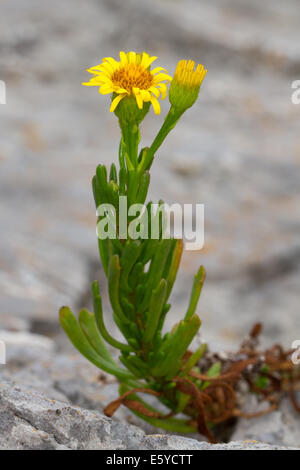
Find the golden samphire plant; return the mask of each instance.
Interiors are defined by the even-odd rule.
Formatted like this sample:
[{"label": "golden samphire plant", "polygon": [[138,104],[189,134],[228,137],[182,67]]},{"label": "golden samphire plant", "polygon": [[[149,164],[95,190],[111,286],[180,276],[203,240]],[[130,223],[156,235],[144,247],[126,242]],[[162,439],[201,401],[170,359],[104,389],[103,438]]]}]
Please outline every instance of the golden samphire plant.
[{"label": "golden samphire plant", "polygon": [[[120,381],[120,397],[106,407],[105,412],[110,417],[122,403],[141,418],[160,428],[181,433],[198,431],[214,442],[211,425],[237,415],[233,385],[242,372],[251,365],[258,364],[259,358],[253,354],[243,355],[223,373],[221,361],[212,361],[205,374],[201,373],[199,362],[206,353],[206,344],[201,344],[193,354],[187,349],[200,328],[201,323],[196,310],[205,275],[202,265],[194,279],[188,307],[183,319],[168,333],[163,333],[163,325],[170,308],[168,301],[178,270],[183,249],[183,240],[163,237],[162,224],[159,219],[159,232],[156,238],[137,237],[133,237],[127,224],[126,228],[109,224],[109,212],[113,211],[118,221],[121,209],[119,199],[125,197],[129,207],[133,204],[145,204],[147,220],[151,219],[152,204],[146,200],[150,181],[150,169],[154,158],[160,146],[186,110],[196,102],[202,82],[206,74],[206,69],[190,60],[181,60],[177,65],[173,79],[162,67],[151,68],[157,57],[151,57],[146,53],[120,52],[120,62],[108,56],[100,64],[87,69],[93,76],[85,85],[98,87],[99,93],[112,95],[110,111],[118,117],[121,133],[119,148],[119,168],[112,162],[109,173],[104,165],[98,165],[92,184],[96,207],[106,207],[105,211],[98,211],[98,227],[106,227],[107,237],[98,236],[100,257],[107,279],[113,319],[125,339],[122,343],[111,336],[105,326],[99,285],[96,280],[92,285],[94,313],[84,309],[79,312],[78,320],[67,306],[60,309],[60,323],[73,344],[87,359],[102,370],[115,376]],[[156,115],[161,113],[159,99],[165,99],[168,93],[170,108],[151,146],[140,149],[140,125],[152,106]],[[170,411],[163,415],[140,397],[138,393],[151,394]],[[120,364],[116,362],[107,348],[106,343],[118,350]],[[260,364],[258,373],[262,375],[265,364]],[[175,418],[178,413],[186,417]],[[133,219],[128,216],[128,224]]]}]

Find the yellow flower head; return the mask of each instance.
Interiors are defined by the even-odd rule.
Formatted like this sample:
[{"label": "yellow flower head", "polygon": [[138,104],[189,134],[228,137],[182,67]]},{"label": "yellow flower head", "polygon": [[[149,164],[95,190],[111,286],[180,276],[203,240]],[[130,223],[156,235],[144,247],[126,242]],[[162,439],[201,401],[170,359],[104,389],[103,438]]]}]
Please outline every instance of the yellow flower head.
[{"label": "yellow flower head", "polygon": [[157,57],[150,57],[145,51],[141,54],[133,52],[126,53],[121,50],[119,62],[110,57],[104,58],[102,63],[96,66],[89,68],[88,71],[94,75],[89,82],[82,84],[88,86],[98,86],[100,94],[105,94],[114,93],[110,111],[113,112],[123,98],[130,96],[135,98],[139,109],[142,109],[144,102],[151,102],[156,114],[160,114],[160,105],[157,99],[161,96],[162,100],[166,97],[167,91],[167,83],[173,79],[167,74],[165,69],[161,67],[157,67],[150,71],[150,66]]},{"label": "yellow flower head", "polygon": [[186,109],[192,106],[198,97],[200,86],[207,72],[207,70],[200,64],[198,64],[195,70],[195,62],[191,60],[182,60],[178,62],[169,93],[169,97],[170,101],[173,106]]}]

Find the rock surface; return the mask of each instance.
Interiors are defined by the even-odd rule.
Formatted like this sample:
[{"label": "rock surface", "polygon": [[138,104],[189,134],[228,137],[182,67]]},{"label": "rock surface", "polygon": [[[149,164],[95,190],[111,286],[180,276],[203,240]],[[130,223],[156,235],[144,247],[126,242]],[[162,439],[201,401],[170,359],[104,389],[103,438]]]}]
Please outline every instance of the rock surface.
[{"label": "rock surface", "polygon": [[[118,383],[111,377],[101,372],[76,352],[68,354],[58,352],[51,341],[47,348],[38,335],[27,335],[28,343],[24,339],[22,344],[13,341],[12,335],[19,337],[19,333],[11,333],[11,339],[8,348],[10,352],[10,359],[6,365],[0,366],[0,415],[1,419],[0,448],[61,448],[107,448],[130,449],[134,448],[157,449],[210,449],[211,446],[203,441],[203,437],[197,434],[186,436],[167,435],[164,430],[159,430],[136,417],[126,408],[121,406],[110,420],[102,414],[106,405],[118,396]],[[240,419],[232,431],[232,443],[211,447],[214,449],[253,448],[260,445],[264,448],[288,447],[300,448],[300,420],[288,402],[284,400],[278,411],[264,417],[251,420]],[[244,411],[248,413],[262,409],[266,404],[257,402],[253,395],[244,398]],[[79,428],[82,435],[82,440],[74,436],[72,430]],[[34,359],[31,349],[34,343]],[[121,440],[126,434],[128,441]],[[10,432],[10,423],[14,423]],[[40,343],[40,350],[36,349]]]},{"label": "rock surface", "polygon": [[[256,440],[273,444],[280,442],[284,445],[295,446],[299,446],[300,438],[300,422],[299,415],[296,414],[289,400],[286,397],[282,402],[279,409],[271,413],[261,417],[249,420],[241,419],[238,421],[236,429],[232,436],[232,440]],[[258,404],[255,396],[252,396],[247,399],[248,404],[244,409],[245,412],[250,413],[260,411],[269,406],[268,404],[264,403]]]},{"label": "rock surface", "polygon": [[180,436],[146,435],[143,430],[135,426],[119,423],[102,415],[98,412],[86,410],[47,398],[41,394],[27,390],[8,381],[2,380],[0,387],[0,449],[33,449],[52,450],[82,449],[131,450],[135,449],[162,450],[255,450],[259,449],[268,450],[286,449],[286,447],[272,446],[256,442],[233,442],[215,446]]}]

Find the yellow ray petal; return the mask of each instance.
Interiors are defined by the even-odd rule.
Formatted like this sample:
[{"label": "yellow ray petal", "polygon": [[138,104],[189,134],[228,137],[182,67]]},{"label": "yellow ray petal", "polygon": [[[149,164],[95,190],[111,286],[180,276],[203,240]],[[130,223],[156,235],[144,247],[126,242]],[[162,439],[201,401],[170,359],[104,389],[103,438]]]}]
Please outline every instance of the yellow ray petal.
[{"label": "yellow ray petal", "polygon": [[119,63],[114,59],[111,57],[107,57],[103,59],[104,64],[105,62],[110,64],[110,66],[114,69],[112,70],[116,70],[119,66]]},{"label": "yellow ray petal", "polygon": [[102,94],[108,94],[113,92],[114,91],[112,87],[109,85],[102,85],[99,89],[99,93]]},{"label": "yellow ray petal", "polygon": [[171,81],[172,79],[173,78],[169,75],[164,73],[160,73],[154,76],[154,83],[157,83],[161,81],[166,80]]},{"label": "yellow ray petal", "polygon": [[90,79],[89,82],[83,82],[82,84],[86,86],[100,86],[102,82],[97,78],[99,77],[94,77]]},{"label": "yellow ray petal", "polygon": [[142,67],[147,68],[145,65],[149,59],[149,54],[148,54],[144,51],[142,54],[141,66],[144,66]]},{"label": "yellow ray petal", "polygon": [[110,112],[113,112],[116,108],[119,103],[126,95],[125,94],[121,94],[114,98],[114,100],[113,100],[110,108]]},{"label": "yellow ray petal", "polygon": [[166,72],[166,69],[162,67],[157,67],[152,70],[151,71],[152,74],[154,75],[160,71],[162,70]]},{"label": "yellow ray petal", "polygon": [[155,56],[150,57],[147,53],[143,52],[143,56],[141,64],[146,70],[151,64],[153,62],[158,58]]},{"label": "yellow ray petal", "polygon": [[128,61],[129,63],[133,63],[133,65],[136,61],[136,53],[134,51],[130,51],[128,54]]},{"label": "yellow ray petal", "polygon": [[161,99],[164,100],[166,98],[167,94],[167,85],[164,83],[162,83],[157,86],[160,88],[161,94]]},{"label": "yellow ray petal", "polygon": [[112,67],[114,66],[112,65],[108,62],[103,62],[102,66],[104,71],[105,71],[111,75],[113,74],[116,69],[116,68]]},{"label": "yellow ray petal", "polygon": [[153,96],[151,98],[151,103],[152,103],[155,114],[160,114],[161,108],[160,110],[160,105],[157,99]]},{"label": "yellow ray petal", "polygon": [[123,66],[128,64],[128,60],[127,55],[124,51],[120,51],[121,66],[122,64]]},{"label": "yellow ray petal", "polygon": [[157,98],[160,96],[160,92],[159,89],[153,86],[149,88],[149,91],[153,93]]},{"label": "yellow ray petal", "polygon": [[93,67],[92,67],[88,69],[86,69],[86,71],[92,74],[99,74],[101,71],[100,66],[95,66]]},{"label": "yellow ray petal", "polygon": [[143,104],[142,90],[136,87],[133,87],[132,89],[133,93],[136,98],[137,104],[140,110],[141,108],[142,110]]},{"label": "yellow ray petal", "polygon": [[141,109],[143,108],[143,99],[141,94],[137,94],[135,95],[136,97],[137,104],[140,110]]},{"label": "yellow ray petal", "polygon": [[119,94],[121,93],[122,94],[129,94],[129,92],[125,89],[121,87],[117,86],[114,86],[112,85],[114,89],[115,92]]},{"label": "yellow ray petal", "polygon": [[81,84],[84,86],[96,86],[93,82],[92,84],[89,80],[89,82],[82,82]]},{"label": "yellow ray petal", "polygon": [[148,90],[141,90],[141,94],[143,99],[143,101],[147,102],[151,101],[151,97],[150,88],[148,92]]},{"label": "yellow ray petal", "polygon": [[97,73],[102,74],[102,73],[106,74],[110,76],[113,72],[113,70],[112,66],[108,63],[104,63],[102,64],[96,68],[93,68],[89,69],[90,73]]}]

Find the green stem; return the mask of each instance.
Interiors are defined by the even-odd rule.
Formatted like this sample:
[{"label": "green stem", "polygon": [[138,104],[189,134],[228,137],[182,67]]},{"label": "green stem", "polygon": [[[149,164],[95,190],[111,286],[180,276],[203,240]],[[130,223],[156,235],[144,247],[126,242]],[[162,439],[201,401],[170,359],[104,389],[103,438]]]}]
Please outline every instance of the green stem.
[{"label": "green stem", "polygon": [[124,125],[120,125],[125,146],[126,152],[134,168],[138,167],[138,146],[140,138],[138,123],[134,122],[129,122]]},{"label": "green stem", "polygon": [[154,156],[156,152],[162,144],[165,139],[169,133],[175,126],[179,119],[183,113],[183,111],[179,111],[172,106],[169,111],[162,126],[149,149],[146,154],[145,157],[140,164],[143,171],[150,169]]}]

